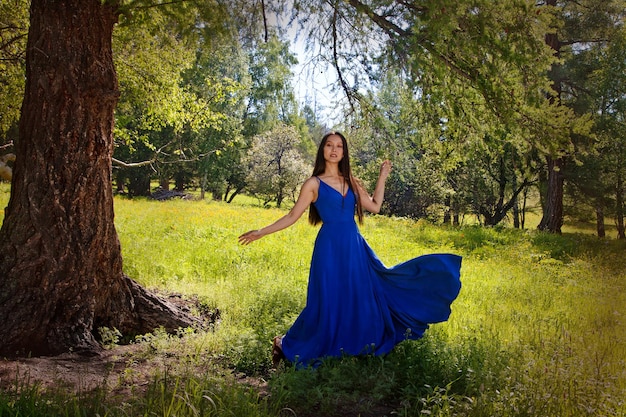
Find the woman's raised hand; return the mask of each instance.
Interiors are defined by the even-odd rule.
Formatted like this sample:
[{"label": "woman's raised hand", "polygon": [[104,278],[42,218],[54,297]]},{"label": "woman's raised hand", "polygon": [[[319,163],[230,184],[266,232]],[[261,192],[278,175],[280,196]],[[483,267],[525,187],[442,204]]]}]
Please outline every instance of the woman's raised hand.
[{"label": "woman's raised hand", "polygon": [[390,160],[385,160],[381,165],[380,169],[380,173],[379,175],[382,179],[386,179],[390,173],[392,169],[392,164]]}]

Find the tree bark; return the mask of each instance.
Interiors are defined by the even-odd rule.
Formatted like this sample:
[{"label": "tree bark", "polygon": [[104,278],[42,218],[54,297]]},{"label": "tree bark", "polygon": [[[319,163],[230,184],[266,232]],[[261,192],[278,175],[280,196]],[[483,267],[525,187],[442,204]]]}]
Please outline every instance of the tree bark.
[{"label": "tree bark", "polygon": [[525,189],[523,194],[522,207],[520,213],[520,224],[522,231],[525,227],[526,211],[527,202],[528,198],[528,189]]},{"label": "tree bark", "polygon": [[596,222],[597,234],[599,238],[604,238],[606,235],[605,231],[604,216],[604,210],[603,206],[600,202],[596,202]]},{"label": "tree bark", "polygon": [[616,193],[616,215],[617,225],[618,239],[626,239],[626,228],[624,222],[624,187],[622,175],[618,172],[617,178]]},{"label": "tree bark", "polygon": [[49,355],[70,351],[96,352],[101,348],[92,333],[102,326],[116,328],[126,335],[148,332],[161,325],[170,330],[192,324],[192,319],[179,313],[174,307],[148,293],[123,274],[121,251],[114,223],[111,159],[113,150],[113,112],[119,95],[111,48],[111,37],[117,14],[116,2],[95,0],[32,0],[26,63],[26,87],[19,127],[11,195],[0,234],[0,356]]},{"label": "tree bark", "polygon": [[448,194],[445,199],[443,222],[443,224],[450,224],[451,222],[452,215],[451,202],[451,198]]},{"label": "tree bark", "polygon": [[[512,207],[513,215],[513,220],[514,228],[519,229],[520,227],[520,220],[519,199],[519,195],[513,198],[513,203]],[[513,188],[517,188],[517,177],[518,176],[514,175],[512,181]]]},{"label": "tree bark", "polygon": [[226,201],[228,202],[226,203],[232,203],[233,199],[244,189],[242,188],[237,188],[228,198]]},{"label": "tree bark", "polygon": [[530,184],[526,179],[522,184],[518,186],[517,181],[513,181],[516,186],[510,199],[504,204],[507,180],[503,170],[501,171],[501,176],[499,180],[499,194],[497,204],[493,207],[481,206],[478,213],[484,217],[484,226],[494,226],[500,223],[507,216],[508,212],[516,207],[519,194],[523,192]]},{"label": "tree bark", "polygon": [[547,191],[544,202],[543,216],[538,227],[539,230],[555,233],[561,233],[561,228],[563,224],[563,202],[564,178],[562,173],[563,163],[563,158],[557,158],[547,157],[548,178],[547,183]]}]

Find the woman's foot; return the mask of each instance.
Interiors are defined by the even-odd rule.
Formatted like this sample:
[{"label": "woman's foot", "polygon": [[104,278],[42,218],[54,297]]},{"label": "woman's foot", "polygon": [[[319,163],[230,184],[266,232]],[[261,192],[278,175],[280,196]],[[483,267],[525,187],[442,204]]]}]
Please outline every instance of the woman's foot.
[{"label": "woman's foot", "polygon": [[273,340],[272,356],[272,360],[274,368],[277,368],[281,361],[286,359],[286,358],[282,350],[282,337],[280,336],[275,336]]}]

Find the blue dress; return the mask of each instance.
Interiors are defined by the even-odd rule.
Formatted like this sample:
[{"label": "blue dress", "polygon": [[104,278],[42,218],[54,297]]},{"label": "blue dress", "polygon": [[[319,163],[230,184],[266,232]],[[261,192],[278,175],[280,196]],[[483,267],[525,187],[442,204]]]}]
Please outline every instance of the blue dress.
[{"label": "blue dress", "polygon": [[315,364],[319,358],[347,355],[373,354],[378,355],[389,353],[396,344],[406,339],[419,339],[430,324],[447,320],[451,312],[450,306],[460,292],[460,278],[461,256],[449,254],[431,254],[418,257],[388,269],[379,259],[361,235],[355,221],[355,197],[350,189],[345,196],[318,178],[319,184],[318,198],[314,204],[323,222],[316,239],[311,262],[306,306],[283,338],[282,350],[288,360],[302,365]]}]

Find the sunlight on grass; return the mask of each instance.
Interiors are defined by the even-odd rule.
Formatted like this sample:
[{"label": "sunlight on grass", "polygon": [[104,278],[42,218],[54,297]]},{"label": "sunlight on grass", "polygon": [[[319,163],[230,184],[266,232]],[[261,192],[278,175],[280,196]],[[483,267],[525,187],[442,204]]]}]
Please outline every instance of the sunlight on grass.
[{"label": "sunlight on grass", "polygon": [[[172,336],[157,332],[139,339],[146,347],[142,354],[180,357],[170,377],[158,376],[148,392],[125,410],[111,411],[106,415],[128,415],[129,409],[140,414],[185,415],[186,403],[198,408],[231,409],[232,415],[278,415],[281,410],[293,410],[297,415],[359,413],[364,415],[445,416],[626,416],[626,242],[610,239],[600,240],[579,230],[560,236],[500,227],[490,228],[469,225],[458,228],[438,226],[420,221],[369,215],[361,232],[384,263],[390,266],[416,256],[436,252],[452,252],[463,255],[462,278],[463,287],[449,321],[431,326],[422,340],[402,343],[388,356],[328,360],[314,372],[298,371],[288,366],[271,373],[270,339],[286,330],[304,306],[310,258],[317,228],[309,226],[304,218],[293,227],[242,247],[236,238],[245,231],[267,225],[284,214],[285,210],[259,208],[249,200],[243,205],[209,201],[158,201],[115,198],[116,224],[122,247],[125,273],[147,287],[197,297],[204,307],[221,312],[221,320],[212,331],[188,331]],[[269,380],[270,399],[261,401],[249,389],[233,382],[230,372]],[[42,393],[24,388],[24,395],[18,396],[27,408]],[[7,187],[0,187],[0,203],[7,204]],[[9,400],[0,399],[0,409]]]},{"label": "sunlight on grass", "polygon": [[[434,325],[414,351],[411,344],[388,356],[386,366],[423,367],[414,360],[430,361],[441,355],[448,360],[427,372],[445,375],[435,390],[429,375],[415,376],[415,394],[422,398],[403,411],[409,415],[427,410],[436,416],[441,394],[471,398],[446,407],[460,407],[466,415],[519,415],[541,413],[556,415],[575,415],[591,410],[599,415],[619,415],[623,410],[626,333],[623,327],[625,298],[624,260],[616,256],[625,248],[621,241],[600,242],[587,235],[554,236],[531,231],[471,226],[459,228],[436,227],[425,222],[375,216],[367,218],[361,232],[387,266],[425,253],[453,252],[465,255],[462,271],[463,288],[448,322]],[[311,251],[317,229],[307,225],[304,218],[294,227],[244,247],[237,245],[237,236],[244,231],[271,223],[285,213],[281,210],[229,205],[217,202],[158,202],[115,200],[127,273],[144,284],[197,295],[224,312],[223,326],[213,336],[212,347],[229,356],[235,366],[246,372],[260,372],[268,366],[269,339],[285,331],[303,306]],[[303,383],[302,395],[312,395],[310,390],[322,383],[339,394],[338,380],[328,375],[315,382],[297,382],[304,375],[287,371],[273,383],[275,394],[295,403],[303,401],[293,389]],[[325,369],[341,369],[342,378],[348,371],[332,360]],[[323,396],[312,402],[311,407],[326,407]],[[349,401],[348,391],[342,398]]]}]

